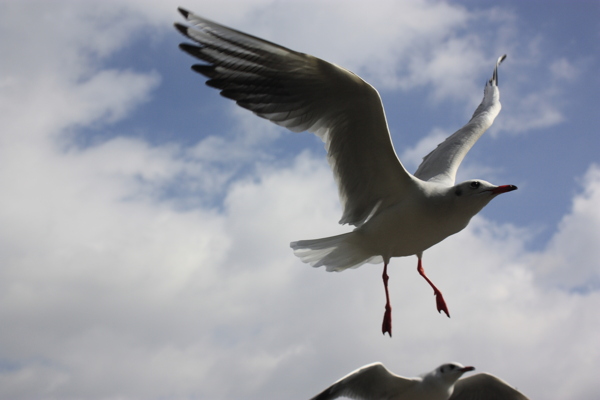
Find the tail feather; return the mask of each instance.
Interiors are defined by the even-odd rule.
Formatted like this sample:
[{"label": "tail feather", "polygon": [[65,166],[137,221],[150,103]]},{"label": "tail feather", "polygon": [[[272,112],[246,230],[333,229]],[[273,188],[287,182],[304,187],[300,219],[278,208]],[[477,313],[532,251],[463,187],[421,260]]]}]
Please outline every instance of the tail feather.
[{"label": "tail feather", "polygon": [[294,254],[304,262],[309,263],[314,267],[318,267],[325,266],[327,271],[341,271],[350,268],[356,268],[365,263],[379,263],[383,261],[381,257],[366,253],[356,241],[354,232],[350,232],[343,234],[324,238],[291,242],[290,247],[294,250]]}]

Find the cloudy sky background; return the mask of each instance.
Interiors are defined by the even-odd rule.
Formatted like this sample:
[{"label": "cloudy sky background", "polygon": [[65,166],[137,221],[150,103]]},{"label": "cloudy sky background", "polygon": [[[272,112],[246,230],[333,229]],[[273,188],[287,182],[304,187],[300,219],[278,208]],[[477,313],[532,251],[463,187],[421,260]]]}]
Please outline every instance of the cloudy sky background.
[{"label": "cloudy sky background", "polygon": [[[600,362],[600,155],[599,122],[600,14],[598,2],[509,1],[493,6],[479,2],[389,1],[168,1],[117,0],[100,2],[68,1],[0,1],[0,399],[307,399],[360,365],[380,360],[396,373],[413,376],[454,360],[503,377],[533,399],[594,399]],[[374,84],[382,94],[396,150],[409,170],[414,171],[423,155],[470,118],[499,54],[509,54],[499,73],[503,109],[493,128],[472,148],[459,172],[459,179],[480,178],[499,184],[516,184],[520,190],[498,197],[463,231],[424,253],[424,266],[446,297],[452,318],[437,314],[431,289],[415,271],[416,257],[393,259],[389,273],[395,337],[380,335],[384,304],[380,264],[337,274],[308,267],[293,256],[288,242],[344,232],[350,228],[336,225],[342,213],[320,140],[308,134],[292,134],[235,107],[188,69],[194,61],[176,47],[184,39],[172,28],[177,6],[289,47],[344,65]]]}]

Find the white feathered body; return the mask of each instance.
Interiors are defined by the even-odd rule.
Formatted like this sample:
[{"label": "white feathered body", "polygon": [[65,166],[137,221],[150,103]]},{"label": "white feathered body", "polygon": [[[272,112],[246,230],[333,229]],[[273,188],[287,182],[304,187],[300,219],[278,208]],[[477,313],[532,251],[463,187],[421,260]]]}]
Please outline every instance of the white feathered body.
[{"label": "white feathered body", "polygon": [[297,241],[291,244],[295,254],[303,261],[310,263],[315,267],[325,266],[328,271],[340,271],[350,268],[355,268],[365,263],[379,263],[387,259],[420,254],[427,249],[465,228],[473,216],[483,208],[494,196],[484,195],[470,202],[459,201],[452,188],[433,182],[425,182],[414,179],[413,196],[403,196],[391,206],[383,210],[378,210],[371,218],[350,233],[318,239]]}]

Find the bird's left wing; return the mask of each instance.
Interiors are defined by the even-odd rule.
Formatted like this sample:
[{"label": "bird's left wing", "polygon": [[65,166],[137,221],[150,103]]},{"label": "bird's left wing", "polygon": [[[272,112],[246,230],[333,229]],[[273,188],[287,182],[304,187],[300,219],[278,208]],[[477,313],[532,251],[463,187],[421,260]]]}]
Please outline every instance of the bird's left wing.
[{"label": "bird's left wing", "polygon": [[392,144],[380,96],[372,86],[350,71],[307,54],[301,53],[215,23],[187,11],[179,10],[192,27],[176,24],[177,29],[199,45],[181,44],[180,48],[206,63],[192,66],[194,70],[208,77],[207,85],[220,89],[223,96],[235,100],[238,105],[251,111],[257,115],[296,132],[307,131],[316,133],[325,143],[329,162],[333,170],[344,212],[340,223],[360,225],[378,208],[382,209],[396,201],[414,181],[399,161]]},{"label": "bird's left wing", "polygon": [[449,400],[528,400],[528,398],[504,381],[492,375],[485,373],[482,373],[458,380],[454,387],[454,391]]},{"label": "bird's left wing", "polygon": [[358,400],[385,400],[393,398],[414,387],[417,383],[415,380],[398,376],[388,371],[382,363],[375,363],[362,367],[339,380],[319,394],[309,400],[332,400],[342,396]]},{"label": "bird's left wing", "polygon": [[507,56],[504,55],[498,58],[492,77],[485,86],[483,99],[468,123],[441,143],[430,153],[424,158],[414,175],[421,180],[439,182],[450,186],[454,185],[457,169],[467,153],[484,132],[491,126],[501,109],[499,98],[498,77],[498,67]]}]

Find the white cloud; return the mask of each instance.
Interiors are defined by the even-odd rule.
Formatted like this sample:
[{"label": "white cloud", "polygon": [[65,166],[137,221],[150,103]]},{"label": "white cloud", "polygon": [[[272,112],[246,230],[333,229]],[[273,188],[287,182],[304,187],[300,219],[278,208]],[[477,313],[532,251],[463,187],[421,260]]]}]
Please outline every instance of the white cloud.
[{"label": "white cloud", "polygon": [[[546,283],[525,248],[528,232],[476,218],[469,229],[425,253],[425,265],[431,277],[444,289],[453,316],[450,320],[436,313],[429,287],[416,275],[414,257],[393,262],[391,279],[395,324],[395,339],[382,338],[378,332],[384,302],[378,265],[338,274],[313,269],[294,260],[287,245],[290,240],[336,233],[344,229],[334,224],[340,213],[332,180],[324,162],[303,153],[290,168],[260,168],[260,179],[237,182],[229,190],[223,214],[199,210],[180,212],[144,199],[125,202],[117,200],[132,189],[127,185],[110,185],[94,178],[96,188],[77,197],[71,195],[85,177],[55,182],[61,191],[43,199],[58,197],[38,213],[17,216],[18,230],[3,217],[3,276],[2,318],[10,328],[0,336],[7,360],[20,360],[14,370],[1,376],[6,383],[4,397],[27,398],[47,389],[48,397],[123,398],[197,395],[201,398],[253,398],[308,397],[353,368],[378,358],[400,373],[416,374],[451,358],[474,364],[519,385],[529,395],[547,398],[566,388],[546,383],[561,374],[577,388],[568,387],[571,398],[582,398],[596,383],[575,364],[596,365],[600,355],[581,349],[594,344],[598,323],[595,312],[598,293],[574,294]],[[576,207],[568,221],[589,220],[588,213],[596,213],[591,206]],[[73,159],[71,168],[95,171],[97,162]],[[578,225],[567,222],[563,230],[570,240],[589,233],[568,227]],[[134,159],[147,152],[143,147],[129,147],[126,152]],[[595,197],[585,192],[575,203],[595,201]],[[145,154],[152,161],[164,160],[164,153]],[[18,198],[37,198],[20,190]],[[534,373],[543,367],[543,380]],[[563,254],[552,249],[550,257]],[[574,330],[583,323],[588,328]],[[562,363],[551,363],[558,356]]]},{"label": "white cloud", "polygon": [[536,256],[531,260],[541,278],[550,285],[560,287],[569,291],[581,291],[585,292],[600,290],[600,266],[598,262],[600,258],[600,249],[597,245],[597,239],[600,235],[600,210],[598,206],[600,202],[600,170],[598,166],[592,164],[582,181],[583,193],[575,197],[571,212],[563,217],[556,234],[552,239],[543,253]]},{"label": "white cloud", "polygon": [[445,132],[438,128],[434,128],[432,132],[419,141],[414,147],[405,149],[399,156],[400,159],[405,167],[410,171],[415,171],[422,161],[424,157],[432,151],[451,133]]},{"label": "white cloud", "polygon": [[580,69],[570,61],[564,58],[560,58],[552,63],[550,66],[550,70],[555,77],[571,81],[577,78],[580,73]]},{"label": "white cloud", "polygon": [[[537,92],[533,92],[516,101],[517,109],[513,106],[508,114],[508,116],[499,122],[496,132],[503,130],[512,133],[521,133],[533,130],[550,127],[563,122],[565,118],[557,106],[557,100],[561,97],[557,92],[556,88],[545,88]],[[511,102],[510,98],[507,103]]]},{"label": "white cloud", "polygon": [[[81,149],[70,142],[77,128],[110,124],[148,100],[161,79],[156,71],[104,70],[98,61],[125,45],[141,30],[158,25],[165,18],[155,4],[142,14],[134,1],[125,13],[113,3],[88,9],[75,2],[66,7],[40,7],[33,27],[19,29],[27,10],[3,3],[2,27],[32,46],[2,47],[11,62],[2,65],[0,173],[0,311],[0,399],[45,398],[156,398],[251,399],[308,398],[347,372],[367,362],[381,360],[399,374],[414,375],[454,359],[501,376],[534,398],[592,398],[596,388],[595,370],[600,363],[595,334],[600,326],[597,314],[598,287],[586,283],[598,280],[597,251],[590,238],[599,236],[599,169],[593,166],[583,180],[583,188],[546,250],[534,252],[527,250],[530,230],[476,218],[468,229],[425,253],[425,269],[446,295],[453,318],[437,315],[430,289],[415,271],[416,258],[394,260],[390,273],[394,318],[394,339],[379,334],[384,301],[379,266],[368,266],[338,274],[313,269],[293,258],[288,242],[346,231],[335,223],[341,214],[332,177],[323,159],[305,151],[288,163],[274,162],[260,146],[278,135],[279,130],[258,128],[249,113],[241,122],[249,135],[231,135],[231,141],[209,136],[187,150],[175,144],[159,146],[121,136]],[[354,40],[340,41],[339,58],[367,71],[369,64],[354,53],[361,47],[393,75],[397,63],[383,55],[400,33],[398,26],[369,20],[364,8],[358,8],[356,16],[345,16],[340,23],[372,29],[348,29]],[[406,14],[399,14],[394,3],[386,3],[380,13],[405,19],[399,26],[411,26],[413,36],[428,44],[464,22],[468,12],[442,3],[410,3]],[[449,50],[422,67],[431,71],[442,95],[449,86],[436,73],[450,65],[449,74],[462,79],[457,59],[442,58],[467,49],[458,37],[439,45]],[[219,188],[225,197],[220,207],[192,202],[185,208],[164,194],[173,185],[194,185],[190,192],[208,193]],[[251,174],[233,178],[235,170],[257,159]],[[373,31],[389,40],[381,47],[369,47]],[[319,20],[307,41],[327,24]],[[469,53],[468,58],[483,60],[482,51]],[[449,25],[434,26],[447,14]],[[219,156],[235,161],[229,169]],[[429,22],[420,27],[415,16]]]}]

